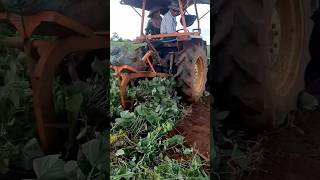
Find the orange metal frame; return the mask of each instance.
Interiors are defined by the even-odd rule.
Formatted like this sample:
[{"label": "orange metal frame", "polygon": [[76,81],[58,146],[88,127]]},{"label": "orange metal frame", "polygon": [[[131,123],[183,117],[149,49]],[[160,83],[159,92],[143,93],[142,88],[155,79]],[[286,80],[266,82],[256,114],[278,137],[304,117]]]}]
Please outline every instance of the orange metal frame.
[{"label": "orange metal frame", "polygon": [[118,76],[118,77],[120,81],[120,95],[122,107],[125,109],[128,109],[130,104],[128,100],[127,99],[127,91],[126,93],[127,86],[130,81],[134,79],[145,77],[150,77],[148,78],[157,77],[168,77],[172,75],[161,73],[156,72],[149,58],[151,57],[154,52],[153,50],[149,50],[144,56],[141,60],[151,69],[148,71],[140,71],[133,67],[128,65],[112,66],[111,64],[111,68],[115,70],[116,76]]},{"label": "orange metal frame", "polygon": [[[57,123],[55,118],[54,107],[52,97],[52,84],[56,72],[64,57],[72,53],[96,49],[105,49],[109,48],[109,32],[95,32],[87,27],[67,17],[55,12],[46,11],[30,16],[23,16],[23,23],[20,15],[9,13],[8,12],[0,13],[0,20],[8,22],[14,25],[21,36],[8,40],[8,44],[15,45],[19,48],[23,47],[23,49],[28,56],[27,63],[28,73],[31,79],[33,96],[33,103],[38,133],[42,149],[47,153],[55,153],[63,148],[64,143],[61,139],[66,140],[65,135],[68,128],[68,123]],[[73,31],[74,34],[65,38],[53,41],[37,40],[31,41],[30,38],[34,32],[43,22],[52,22]],[[40,57],[37,60],[32,54],[33,51],[37,51]]]},{"label": "orange metal frame", "polygon": [[167,77],[171,76],[171,75],[163,73],[158,73],[154,71],[140,71],[136,69],[133,67],[126,65],[121,65],[119,66],[111,66],[115,71],[117,77],[119,78],[120,82],[120,90],[121,104],[124,109],[126,109],[130,108],[130,102],[127,98],[127,91],[126,93],[127,86],[130,81],[134,79],[146,77],[150,78],[155,77]]},{"label": "orange metal frame", "polygon": [[141,23],[140,36],[135,39],[134,41],[135,43],[139,43],[143,42],[144,39],[155,39],[167,37],[177,37],[179,41],[180,40],[186,40],[192,35],[196,36],[200,36],[201,32],[200,25],[196,3],[195,4],[196,13],[198,25],[199,32],[188,32],[186,25],[185,17],[184,14],[183,5],[181,0],[178,0],[179,5],[179,9],[182,21],[183,28],[184,32],[180,33],[179,32],[175,33],[162,34],[152,35],[145,35],[143,29],[144,31],[144,23],[145,13],[145,9],[146,1],[148,0],[143,0],[142,3],[142,8]]}]

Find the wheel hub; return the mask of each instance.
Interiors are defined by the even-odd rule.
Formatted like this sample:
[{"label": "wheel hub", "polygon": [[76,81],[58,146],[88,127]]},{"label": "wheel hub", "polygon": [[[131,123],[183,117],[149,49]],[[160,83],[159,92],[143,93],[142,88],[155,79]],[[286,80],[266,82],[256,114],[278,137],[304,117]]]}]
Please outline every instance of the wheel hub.
[{"label": "wheel hub", "polygon": [[194,68],[194,80],[195,88],[196,92],[200,92],[202,88],[203,84],[203,80],[204,72],[203,74],[204,66],[202,57],[198,57]]},{"label": "wheel hub", "polygon": [[299,72],[300,64],[301,57],[303,52],[304,36],[304,20],[303,5],[301,0],[278,0],[272,14],[272,21],[271,25],[272,33],[272,46],[270,49],[271,69],[272,79],[272,85],[277,95],[281,96],[285,96],[289,93],[291,88],[293,88],[296,79]]}]

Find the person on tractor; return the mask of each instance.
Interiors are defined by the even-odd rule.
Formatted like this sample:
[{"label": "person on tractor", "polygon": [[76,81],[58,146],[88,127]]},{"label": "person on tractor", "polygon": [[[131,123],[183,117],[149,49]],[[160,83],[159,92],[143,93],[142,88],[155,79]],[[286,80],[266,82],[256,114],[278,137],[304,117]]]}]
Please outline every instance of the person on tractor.
[{"label": "person on tractor", "polygon": [[160,12],[161,8],[159,7],[155,7],[155,8],[151,10],[148,16],[150,19],[147,24],[147,26],[145,30],[146,31],[145,34],[147,35],[151,34],[152,35],[156,34],[160,34],[160,30],[162,19],[161,14],[160,16]]},{"label": "person on tractor", "polygon": [[163,34],[174,33],[176,32],[176,28],[177,24],[176,17],[180,14],[179,7],[179,6],[176,1],[172,1],[170,5],[168,6],[169,10],[164,16],[163,21],[162,19],[160,33]]}]

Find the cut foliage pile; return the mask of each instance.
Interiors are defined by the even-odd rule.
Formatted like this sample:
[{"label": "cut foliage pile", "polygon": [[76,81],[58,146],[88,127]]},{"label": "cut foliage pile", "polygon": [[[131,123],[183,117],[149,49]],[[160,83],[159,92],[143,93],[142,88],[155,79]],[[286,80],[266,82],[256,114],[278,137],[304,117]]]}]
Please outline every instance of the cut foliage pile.
[{"label": "cut foliage pile", "polygon": [[[159,78],[147,79],[138,81],[138,85],[128,89],[128,96],[134,103],[133,111],[121,111],[119,96],[118,79],[115,77],[111,79],[111,115],[114,119],[111,126],[112,127],[110,136],[111,150],[111,175],[112,179],[130,178],[141,179],[209,179],[205,171],[204,172],[202,162],[198,155],[194,153],[193,149],[189,148],[184,145],[184,137],[180,135],[175,135],[169,138],[170,133],[184,114],[184,108],[180,102],[180,98],[175,91],[175,81],[172,79]],[[168,152],[182,155],[191,155],[192,157],[190,161],[171,159]]]}]

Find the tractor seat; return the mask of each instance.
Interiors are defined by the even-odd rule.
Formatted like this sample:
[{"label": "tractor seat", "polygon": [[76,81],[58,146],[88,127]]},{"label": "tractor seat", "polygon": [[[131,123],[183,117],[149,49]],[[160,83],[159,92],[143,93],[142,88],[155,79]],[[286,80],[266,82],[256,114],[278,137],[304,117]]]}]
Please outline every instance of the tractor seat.
[{"label": "tractor seat", "polygon": [[177,45],[177,41],[176,37],[173,37],[173,39],[150,39],[151,44],[156,48],[161,47],[176,47]]}]

